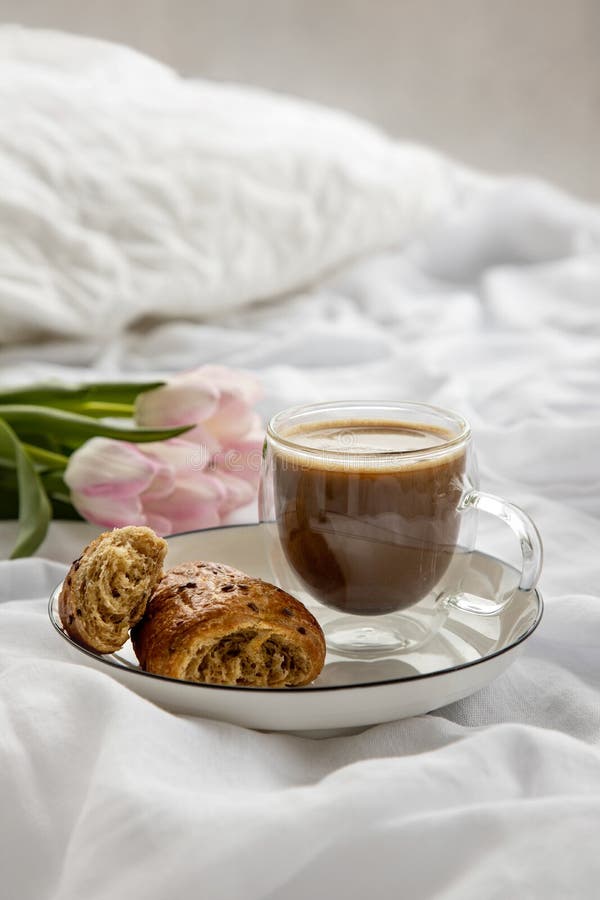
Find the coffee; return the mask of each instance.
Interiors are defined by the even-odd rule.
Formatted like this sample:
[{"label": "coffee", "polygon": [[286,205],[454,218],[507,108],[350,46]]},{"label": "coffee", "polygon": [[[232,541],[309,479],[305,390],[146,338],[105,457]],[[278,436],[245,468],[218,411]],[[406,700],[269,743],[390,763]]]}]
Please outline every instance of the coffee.
[{"label": "coffee", "polygon": [[[276,521],[282,546],[288,562],[308,591],[325,605],[356,615],[379,615],[402,609],[419,602],[432,591],[445,573],[455,552],[459,531],[459,505],[464,488],[465,446],[449,444],[454,436],[441,428],[413,423],[350,420],[293,427],[281,436],[299,449],[281,445],[272,454]],[[429,451],[421,457],[417,451]]]}]

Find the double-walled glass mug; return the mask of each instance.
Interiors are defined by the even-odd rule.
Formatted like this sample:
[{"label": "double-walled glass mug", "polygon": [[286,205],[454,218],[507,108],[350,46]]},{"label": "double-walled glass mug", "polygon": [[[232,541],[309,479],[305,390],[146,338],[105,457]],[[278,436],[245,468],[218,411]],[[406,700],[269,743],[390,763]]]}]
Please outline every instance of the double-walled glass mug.
[{"label": "double-walled glass mug", "polygon": [[453,606],[477,615],[496,615],[511,599],[512,595],[485,599],[463,593],[463,584],[475,543],[479,510],[493,514],[511,527],[520,543],[523,558],[518,590],[532,590],[540,574],[543,548],[535,525],[523,511],[502,499],[480,491],[470,428],[464,418],[453,412],[420,403],[396,402],[367,403],[339,402],[297,407],[276,414],[269,423],[263,454],[259,507],[274,572],[281,586],[306,602],[316,601],[341,615],[320,615],[329,648],[341,654],[377,654],[413,650],[423,645],[435,634]]}]

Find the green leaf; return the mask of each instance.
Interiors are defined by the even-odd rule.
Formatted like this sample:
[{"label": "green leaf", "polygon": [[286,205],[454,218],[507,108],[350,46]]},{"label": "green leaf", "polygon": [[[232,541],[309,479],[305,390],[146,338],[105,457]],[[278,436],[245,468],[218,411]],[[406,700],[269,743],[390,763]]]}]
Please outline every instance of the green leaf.
[{"label": "green leaf", "polygon": [[[101,404],[132,407],[137,394],[160,387],[165,383],[160,381],[147,383],[118,382],[98,383],[68,386],[52,385],[36,385],[0,392],[0,404],[38,405],[67,409],[79,409],[83,404],[92,407]],[[115,415],[115,411],[101,415]]]},{"label": "green leaf", "polygon": [[182,434],[193,428],[193,424],[176,428],[160,429],[140,428],[133,426],[108,425],[93,418],[68,411],[31,405],[16,405],[0,405],[0,416],[13,428],[17,435],[28,443],[36,444],[36,436],[41,435],[58,439],[61,445],[68,447],[76,447],[91,437],[98,436],[139,443],[165,440]]},{"label": "green leaf", "polygon": [[68,463],[68,457],[64,455],[34,445],[23,443],[22,446],[31,461],[40,466],[47,468],[65,468]]},{"label": "green leaf", "polygon": [[45,537],[51,516],[51,506],[35,468],[28,458],[12,428],[0,418],[0,455],[14,459],[16,465],[19,500],[19,528],[16,543],[11,554],[11,559],[31,555],[39,546]]}]

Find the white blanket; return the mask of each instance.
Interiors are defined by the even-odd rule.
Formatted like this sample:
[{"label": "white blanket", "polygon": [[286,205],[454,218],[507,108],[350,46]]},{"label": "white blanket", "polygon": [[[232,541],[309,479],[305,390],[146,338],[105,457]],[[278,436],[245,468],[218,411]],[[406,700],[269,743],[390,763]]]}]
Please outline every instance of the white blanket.
[{"label": "white blanket", "polygon": [[[180,897],[251,898],[413,897],[458,900],[486,897],[595,898],[600,880],[597,836],[600,825],[600,474],[600,213],[535,182],[510,180],[485,187],[461,175],[461,189],[447,195],[432,228],[390,252],[390,233],[372,239],[379,250],[301,294],[188,324],[177,318],[116,336],[110,343],[71,341],[81,322],[78,311],[59,343],[11,346],[0,356],[2,382],[129,373],[135,378],[214,360],[256,369],[265,383],[264,415],[290,403],[347,397],[419,399],[458,408],[471,419],[479,452],[482,486],[524,505],[539,524],[547,551],[541,587],[547,603],[545,618],[519,661],[489,688],[437,713],[323,741],[254,732],[215,722],[174,717],[145,702],[104,675],[72,663],[48,623],[45,598],[89,534],[87,526],[56,523],[38,559],[0,563],[0,893],[16,900]],[[91,67],[89,45],[76,56],[77,41],[59,59],[52,39],[37,37],[19,64],[26,75],[45,47],[64,91]],[[43,263],[32,255],[29,288],[58,273],[63,258],[48,251]],[[307,283],[321,267],[290,276],[286,255],[272,268],[273,284]],[[5,305],[3,322],[15,339],[32,327],[29,314]],[[153,64],[104,47],[107,68],[145,65],[155,74]],[[362,256],[368,245],[349,231],[343,257]],[[91,257],[89,267],[101,283],[107,271]],[[102,240],[119,245],[120,235],[100,229]],[[0,526],[4,548],[15,527]],[[390,172],[390,189],[404,190]],[[191,304],[176,313],[193,316]],[[171,223],[161,235],[168,245]],[[240,131],[240,144],[254,139]]]}]

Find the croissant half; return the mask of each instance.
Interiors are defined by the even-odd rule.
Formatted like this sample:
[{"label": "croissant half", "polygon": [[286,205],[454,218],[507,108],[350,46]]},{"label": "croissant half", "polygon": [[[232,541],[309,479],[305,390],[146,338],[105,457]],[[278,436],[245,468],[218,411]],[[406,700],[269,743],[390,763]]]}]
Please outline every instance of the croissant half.
[{"label": "croissant half", "polygon": [[317,620],[299,601],[279,588],[224,565],[211,562],[192,562],[170,569],[163,577],[150,600],[144,617],[132,631],[131,636],[134,649],[142,668],[153,673],[194,682],[230,685],[269,687],[302,686],[314,680],[322,669],[325,657],[325,639]]},{"label": "croissant half", "polygon": [[161,577],[167,544],[150,529],[142,526],[127,526],[101,535],[87,546],[81,555],[72,565],[63,584],[59,598],[59,615],[66,632],[79,644],[100,653],[110,653],[120,648],[127,641],[129,629],[141,619],[145,612],[148,599]]}]

